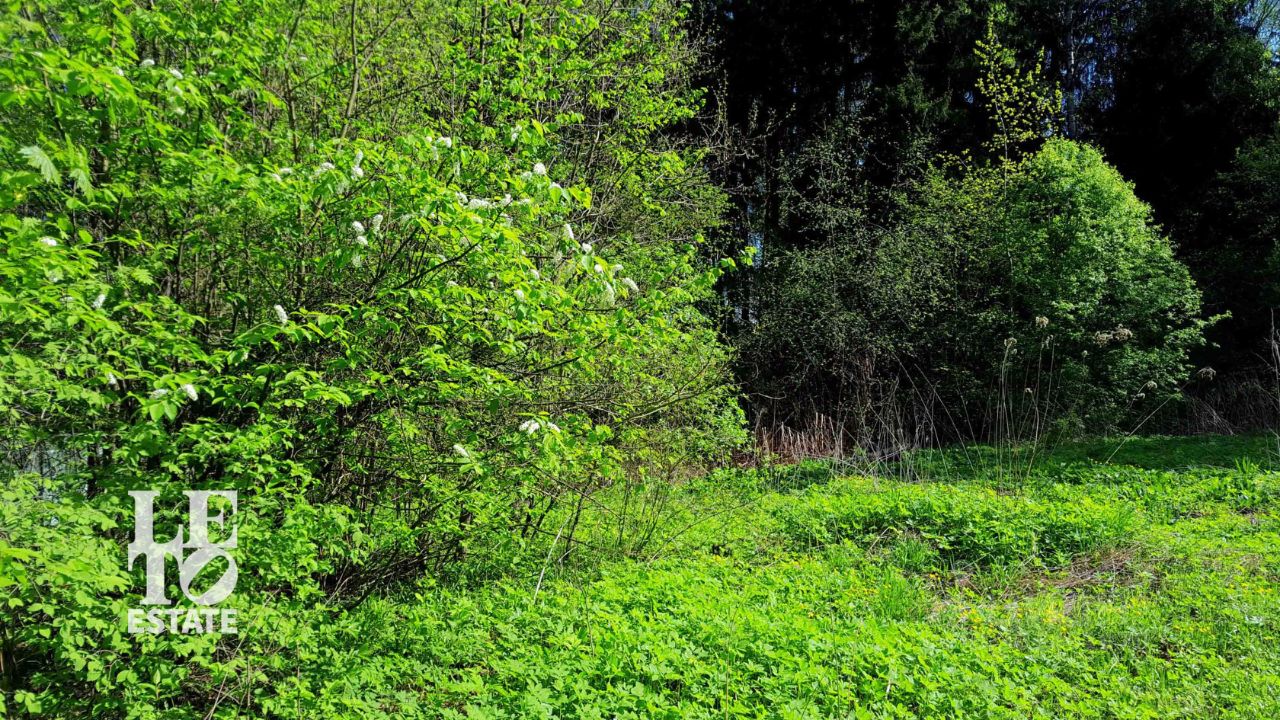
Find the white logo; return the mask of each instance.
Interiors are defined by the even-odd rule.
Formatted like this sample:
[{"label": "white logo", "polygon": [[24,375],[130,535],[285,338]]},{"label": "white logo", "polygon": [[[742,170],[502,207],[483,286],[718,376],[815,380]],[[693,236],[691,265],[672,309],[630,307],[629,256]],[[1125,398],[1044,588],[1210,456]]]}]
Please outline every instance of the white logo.
[{"label": "white logo", "polygon": [[[185,491],[189,505],[189,529],[185,539],[181,528],[167,542],[157,543],[154,537],[154,509],[155,491],[131,491],[135,506],[135,531],[133,540],[128,547],[128,560],[130,570],[139,556],[145,557],[146,591],[142,604],[151,606],[172,604],[166,593],[166,557],[174,557],[179,573],[179,586],[188,601],[202,607],[185,609],[131,608],[128,612],[129,633],[149,632],[154,633],[235,633],[235,610],[210,607],[226,599],[234,589],[238,578],[238,569],[234,558],[227,550],[237,548],[238,529],[233,529],[223,542],[210,542],[208,533],[210,521],[225,531],[228,520],[224,512],[209,516],[209,500],[211,496],[229,500],[231,515],[237,511],[237,491]],[[200,594],[193,594],[191,585],[202,569],[217,557],[225,558],[227,566],[220,578]]]}]

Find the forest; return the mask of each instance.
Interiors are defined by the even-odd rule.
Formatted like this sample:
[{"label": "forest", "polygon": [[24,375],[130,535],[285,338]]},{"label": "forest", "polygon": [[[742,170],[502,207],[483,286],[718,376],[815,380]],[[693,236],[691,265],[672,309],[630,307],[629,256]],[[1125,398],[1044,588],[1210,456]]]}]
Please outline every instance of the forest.
[{"label": "forest", "polygon": [[0,14],[0,717],[166,720],[252,718],[1280,718],[1280,129],[1280,0],[8,0]]}]

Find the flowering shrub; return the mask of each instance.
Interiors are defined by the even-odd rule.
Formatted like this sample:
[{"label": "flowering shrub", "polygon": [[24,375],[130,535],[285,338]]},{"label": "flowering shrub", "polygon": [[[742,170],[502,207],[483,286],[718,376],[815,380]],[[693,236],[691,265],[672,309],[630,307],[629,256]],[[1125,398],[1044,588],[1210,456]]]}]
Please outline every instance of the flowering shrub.
[{"label": "flowering shrub", "polygon": [[[321,627],[356,633],[343,614],[374,594],[524,568],[573,535],[574,512],[594,490],[675,458],[718,451],[741,433],[723,381],[724,352],[695,308],[730,261],[710,267],[700,260],[696,236],[658,241],[668,213],[695,227],[718,196],[696,182],[692,151],[651,144],[664,127],[689,115],[694,100],[671,75],[649,72],[639,95],[594,92],[595,75],[635,73],[632,42],[679,45],[670,6],[614,10],[555,3],[531,7],[485,2],[446,7],[425,3],[401,23],[386,5],[211,2],[151,4],[44,0],[4,17],[0,129],[0,378],[1,447],[0,574],[5,710],[58,717],[333,716],[302,701],[322,678],[296,674],[308,659],[330,651],[316,639]],[[128,490],[158,489],[164,506],[189,488],[239,491],[239,585],[228,603],[241,612],[239,637],[126,635],[123,617],[142,592],[141,571],[125,572],[124,548],[132,521]],[[589,112],[612,117],[594,161],[578,161],[574,128]],[[673,191],[636,191],[662,174],[694,180],[693,216],[665,206]],[[456,23],[405,47],[417,21],[453,10]],[[396,106],[410,88],[447,77],[453,85]],[[475,37],[463,33],[468,18],[505,16]],[[630,189],[594,194],[583,179]],[[495,82],[516,67],[525,83]],[[438,51],[450,72],[431,64]]]}]

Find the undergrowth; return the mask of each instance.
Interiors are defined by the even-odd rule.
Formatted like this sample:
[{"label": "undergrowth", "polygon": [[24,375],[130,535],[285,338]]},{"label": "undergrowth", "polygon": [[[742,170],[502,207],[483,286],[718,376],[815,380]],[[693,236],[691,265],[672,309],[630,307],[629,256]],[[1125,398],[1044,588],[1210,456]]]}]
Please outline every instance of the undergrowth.
[{"label": "undergrowth", "polygon": [[[322,659],[348,712],[452,718],[1064,718],[1259,718],[1280,716],[1280,477],[1265,469],[1266,455],[1237,440],[1176,441],[1178,470],[1140,464],[1095,463],[1079,445],[1040,458],[1022,482],[985,483],[983,473],[910,479],[832,474],[824,480],[816,464],[797,472],[741,471],[689,482],[669,496],[669,515],[651,524],[645,544],[628,545],[603,521],[587,525],[579,555],[598,560],[545,571],[540,586],[520,582],[474,590],[424,588],[415,598],[374,601],[349,620],[368,630],[324,646],[344,649]],[[1210,459],[1225,445],[1249,453],[1229,462],[1194,463],[1196,445]],[[1144,444],[1153,461],[1159,443]]]}]

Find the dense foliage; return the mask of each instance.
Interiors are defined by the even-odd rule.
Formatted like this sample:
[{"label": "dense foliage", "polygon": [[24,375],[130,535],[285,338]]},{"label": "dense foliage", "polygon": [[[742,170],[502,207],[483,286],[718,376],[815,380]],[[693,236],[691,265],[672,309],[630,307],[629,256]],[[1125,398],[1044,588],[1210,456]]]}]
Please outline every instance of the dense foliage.
[{"label": "dense foliage", "polygon": [[[698,232],[715,220],[720,197],[697,164],[698,152],[663,135],[697,109],[676,8],[468,3],[50,2],[12,4],[4,15],[0,136],[1,417],[0,590],[4,593],[3,703],[14,711],[59,716],[328,715],[310,702],[327,681],[294,675],[306,658],[336,649],[314,635],[331,626],[355,632],[344,613],[371,595],[451,578],[500,575],[570,548],[579,511],[595,489],[711,458],[738,440],[737,412],[725,383],[725,352],[693,303],[708,298],[721,268],[701,261]],[[240,580],[232,603],[245,610],[242,639],[126,636],[121,617],[139,596],[141,568],[126,573],[123,549],[132,509],[128,489],[157,489],[168,508],[184,489],[239,490]]]},{"label": "dense foliage", "polygon": [[[1225,371],[1217,385],[1272,386],[1271,310],[1266,260],[1275,244],[1267,230],[1274,187],[1265,177],[1265,149],[1280,123],[1280,18],[1274,3],[1227,0],[1157,0],[1076,3],[1036,0],[906,3],[859,0],[789,3],[703,2],[702,28],[724,65],[724,91],[716,96],[721,113],[742,136],[741,151],[722,174],[735,199],[735,226],[763,249],[760,270],[730,277],[725,290],[740,309],[726,324],[744,348],[741,375],[755,421],[765,433],[816,426],[830,419],[856,444],[879,443],[862,423],[865,416],[930,415],[913,392],[859,379],[851,390],[850,376],[879,378],[883,360],[863,358],[865,348],[891,344],[874,309],[886,296],[910,304],[866,267],[886,237],[903,233],[904,208],[941,165],[969,168],[1034,150],[1048,136],[1095,146],[1151,209],[1150,217],[1205,293],[1202,317],[1219,319],[1206,329],[1209,342],[1190,355],[1196,364]],[[783,333],[774,343],[754,320],[798,313],[793,300],[821,266],[848,281],[840,298],[821,298],[813,306],[824,327],[808,328],[801,352]],[[1226,423],[1266,424],[1275,412],[1238,416],[1236,407],[1275,405],[1274,390],[1266,402],[1218,402],[1211,414]],[[1141,408],[1133,415],[1099,412],[1083,426],[1096,432],[1119,420],[1129,430],[1148,416]],[[963,431],[924,432],[923,438],[991,437],[994,430],[978,414]],[[920,385],[941,368],[931,360],[911,370]],[[1156,422],[1176,420],[1182,410],[1174,402]],[[839,370],[831,369],[835,336],[841,336]],[[1008,293],[1007,277],[991,277],[994,287]],[[905,307],[897,312],[920,314],[925,308]],[[1212,383],[1195,383],[1200,398]]]},{"label": "dense foliage", "polygon": [[[1272,449],[1255,440],[1047,446],[1080,433],[1136,428],[1178,401],[1213,328],[1223,348],[1258,351],[1278,297],[1276,17],[1268,4],[1205,0],[1060,4],[1040,2],[798,3],[566,0],[10,0],[0,15],[0,716],[68,718],[411,717],[1263,717],[1277,714],[1277,482]],[[238,633],[134,632],[127,619],[166,560],[144,539],[132,492],[156,493],[156,532],[203,561],[232,528],[198,526],[183,494],[206,489],[238,496],[212,505],[234,525],[236,585],[217,609],[238,612]],[[167,572],[160,588],[185,611],[231,564],[221,555],[194,577]],[[889,451],[887,464],[774,466],[772,450],[845,457],[854,449]],[[977,437],[998,445],[917,452],[926,444]],[[744,458],[749,416],[761,443]]]},{"label": "dense foliage", "polygon": [[752,404],[758,426],[802,426],[832,415],[837,445],[902,446],[955,438],[1038,437],[1051,428],[1071,432],[1108,430],[1137,420],[1176,397],[1189,376],[1191,351],[1203,344],[1200,292],[1130,184],[1091,146],[1053,136],[1060,102],[1036,70],[1023,71],[1011,53],[990,36],[976,50],[984,72],[976,87],[995,127],[980,156],[942,156],[919,171],[919,179],[895,193],[893,215],[881,226],[859,211],[839,170],[838,147],[800,156],[795,165],[816,168],[805,203],[788,203],[813,238],[811,246],[767,254],[753,286],[754,319],[739,333],[744,383],[763,398]]}]

